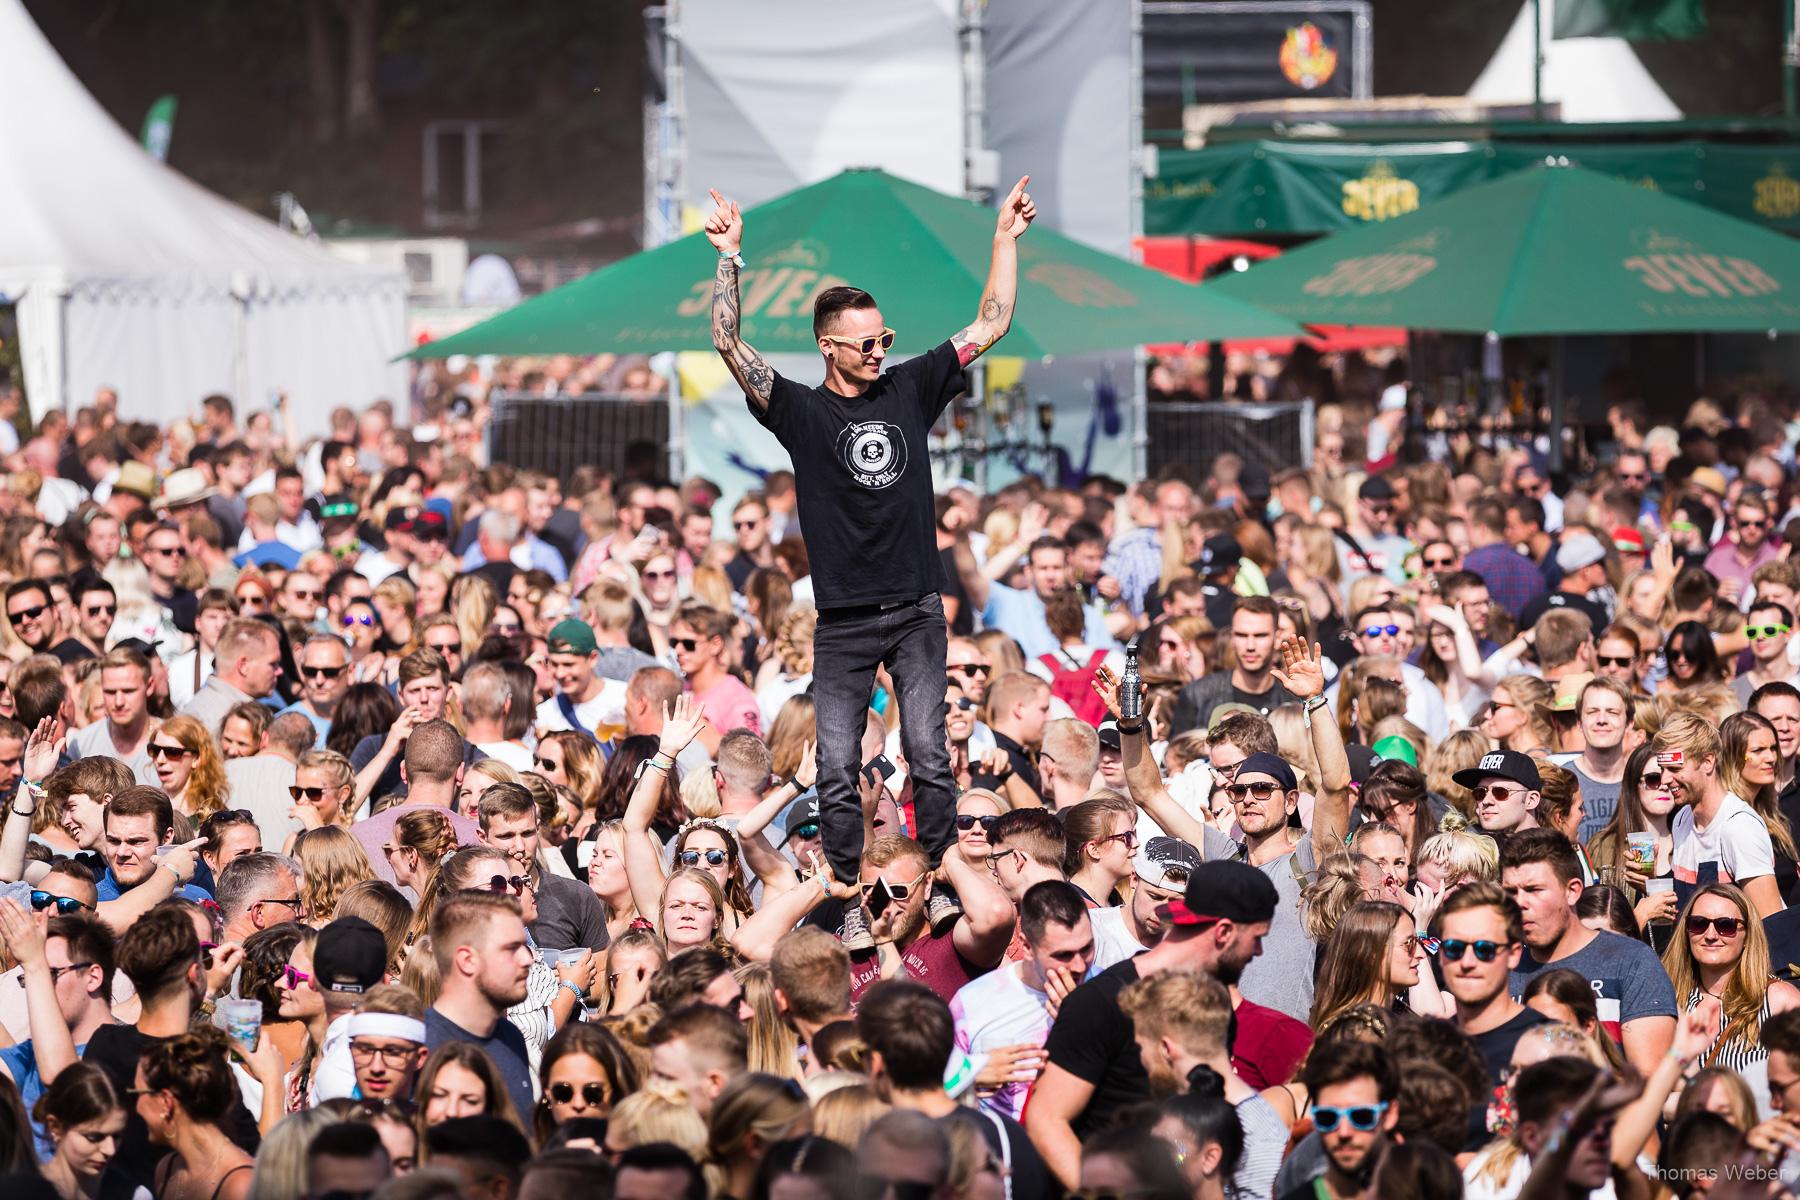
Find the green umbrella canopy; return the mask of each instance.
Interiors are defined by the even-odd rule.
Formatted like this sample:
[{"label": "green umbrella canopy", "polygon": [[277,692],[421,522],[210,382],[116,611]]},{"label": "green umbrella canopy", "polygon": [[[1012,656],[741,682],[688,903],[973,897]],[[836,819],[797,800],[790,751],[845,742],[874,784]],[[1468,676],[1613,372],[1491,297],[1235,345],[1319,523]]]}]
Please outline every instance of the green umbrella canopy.
[{"label": "green umbrella canopy", "polygon": [[[920,354],[973,321],[987,274],[996,212],[874,170],[855,169],[745,211],[745,266],[740,279],[743,336],[762,353],[817,351],[811,327],[812,298],[825,287],[849,283],[871,292],[896,335],[896,353]],[[1020,239],[1019,307],[1001,353],[1031,357],[1122,349],[1144,343],[1296,335],[1299,328],[1283,318],[1081,245],[1040,225]],[[718,257],[702,234],[694,234],[614,264],[414,352],[409,357],[712,350],[709,300]]]},{"label": "green umbrella canopy", "polygon": [[1369,324],[1511,336],[1567,334],[1800,331],[1800,243],[1713,210],[1581,168],[1546,166],[1459,191],[1407,215],[1325,238],[1211,285],[1228,294],[1307,323]]}]

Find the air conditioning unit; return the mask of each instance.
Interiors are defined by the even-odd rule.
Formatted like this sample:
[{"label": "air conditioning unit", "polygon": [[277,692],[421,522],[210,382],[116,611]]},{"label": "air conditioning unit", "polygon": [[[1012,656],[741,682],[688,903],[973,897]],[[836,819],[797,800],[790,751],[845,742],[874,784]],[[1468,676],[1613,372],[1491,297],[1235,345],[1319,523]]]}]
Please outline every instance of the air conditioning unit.
[{"label": "air conditioning unit", "polygon": [[450,306],[459,302],[469,261],[468,243],[463,239],[451,237],[431,238],[362,238],[324,239],[324,245],[340,258],[356,263],[404,271],[408,282],[409,299],[419,305]]}]

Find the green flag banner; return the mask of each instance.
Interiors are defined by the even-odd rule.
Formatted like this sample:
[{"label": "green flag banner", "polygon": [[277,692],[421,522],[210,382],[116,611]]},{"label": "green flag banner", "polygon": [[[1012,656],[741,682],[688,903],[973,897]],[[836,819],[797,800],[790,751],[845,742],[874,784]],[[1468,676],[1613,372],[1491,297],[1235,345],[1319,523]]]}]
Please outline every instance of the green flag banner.
[{"label": "green flag banner", "polygon": [[165,161],[172,138],[172,130],[178,104],[174,95],[163,95],[154,101],[146,115],[141,134],[141,141],[145,149],[159,161]]},{"label": "green flag banner", "polygon": [[1702,36],[1707,32],[1703,0],[1554,0],[1555,8],[1552,37],[1557,40],[1590,37],[1606,37],[1636,40],[1684,40]]},{"label": "green flag banner", "polygon": [[1144,225],[1149,235],[1242,236],[1325,233],[1385,222],[1473,185],[1549,163],[1576,166],[1782,231],[1800,233],[1800,146],[1725,144],[1692,139],[1662,143],[1600,144],[1467,141],[1463,142],[1306,145],[1272,141],[1233,143],[1192,151],[1162,151],[1157,177],[1146,181]]}]

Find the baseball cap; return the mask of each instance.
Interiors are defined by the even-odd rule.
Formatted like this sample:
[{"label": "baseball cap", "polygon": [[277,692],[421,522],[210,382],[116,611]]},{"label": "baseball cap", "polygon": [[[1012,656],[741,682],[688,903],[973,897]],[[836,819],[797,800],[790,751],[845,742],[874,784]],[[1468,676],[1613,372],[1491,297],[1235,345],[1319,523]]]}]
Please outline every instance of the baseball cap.
[{"label": "baseball cap", "polygon": [[1117,751],[1121,749],[1121,737],[1116,719],[1108,716],[1097,728],[1099,742],[1102,747]]},{"label": "baseball cap", "polygon": [[1409,740],[1399,735],[1391,735],[1378,740],[1371,748],[1372,752],[1381,762],[1402,761],[1416,767],[1418,763],[1417,750]]},{"label": "baseball cap", "polygon": [[1345,748],[1349,764],[1352,785],[1359,787],[1367,782],[1369,777],[1381,760],[1370,747],[1357,743],[1350,743]]},{"label": "baseball cap", "polygon": [[313,964],[315,978],[323,991],[360,994],[384,980],[387,961],[386,941],[379,930],[364,918],[349,916],[335,919],[320,930],[314,947]]},{"label": "baseball cap", "polygon": [[1362,500],[1383,500],[1390,501],[1396,498],[1395,490],[1386,478],[1381,476],[1371,476],[1360,485],[1357,496]]},{"label": "baseball cap", "polygon": [[1541,791],[1542,783],[1538,769],[1530,757],[1517,751],[1501,750],[1491,752],[1483,756],[1474,767],[1456,772],[1452,777],[1454,782],[1463,787],[1472,788],[1488,777],[1499,777],[1519,784],[1530,790]]},{"label": "baseball cap", "polygon": [[1627,553],[1644,553],[1646,549],[1645,539],[1640,531],[1630,526],[1622,526],[1613,527],[1610,533],[1615,549]]},{"label": "baseball cap", "polygon": [[1598,540],[1589,534],[1579,533],[1568,538],[1561,543],[1556,556],[1556,564],[1562,572],[1571,573],[1604,560],[1606,552]]},{"label": "baseball cap", "polygon": [[448,537],[448,524],[444,514],[430,509],[423,509],[412,520],[408,531],[415,537],[432,539]]},{"label": "baseball cap", "polygon": [[1273,754],[1265,752],[1258,752],[1247,757],[1240,763],[1234,778],[1240,781],[1248,774],[1261,774],[1270,776],[1280,783],[1284,790],[1293,790],[1297,785],[1292,769],[1285,761]]},{"label": "baseball cap", "polygon": [[1378,412],[1400,411],[1406,408],[1408,397],[1408,391],[1405,385],[1397,383],[1389,386],[1382,391],[1378,405]]},{"label": "baseball cap", "polygon": [[1148,839],[1138,851],[1133,860],[1134,876],[1152,886],[1168,889],[1185,888],[1193,872],[1203,862],[1200,853],[1188,842],[1169,836],[1159,836]]},{"label": "baseball cap", "polygon": [[321,497],[319,516],[321,521],[344,520],[354,520],[360,511],[357,505],[350,497],[341,495]]},{"label": "baseball cap", "polygon": [[556,624],[551,630],[547,642],[549,653],[584,655],[594,653],[598,647],[595,636],[590,626],[583,620],[568,618]]},{"label": "baseball cap", "polygon": [[795,831],[803,824],[819,822],[819,803],[816,791],[809,795],[801,797],[792,802],[784,812],[781,823],[787,840],[791,840]]},{"label": "baseball cap", "polygon": [[1241,546],[1231,534],[1215,534],[1204,541],[1199,560],[1199,568],[1206,573],[1236,568],[1243,555]]},{"label": "baseball cap", "polygon": [[1159,907],[1157,915],[1172,925],[1193,926],[1228,920],[1242,925],[1271,921],[1280,900],[1274,884],[1262,871],[1243,862],[1222,860],[1203,863],[1191,871],[1183,897]]},{"label": "baseball cap", "polygon": [[384,531],[410,532],[413,520],[407,508],[403,506],[397,506],[389,509],[384,518],[383,527]]}]

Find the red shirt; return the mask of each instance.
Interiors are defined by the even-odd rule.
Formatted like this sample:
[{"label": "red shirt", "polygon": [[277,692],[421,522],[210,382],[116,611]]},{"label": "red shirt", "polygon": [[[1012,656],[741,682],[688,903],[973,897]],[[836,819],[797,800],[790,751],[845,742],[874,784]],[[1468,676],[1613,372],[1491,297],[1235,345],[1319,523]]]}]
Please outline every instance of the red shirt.
[{"label": "red shirt", "polygon": [[1232,1068],[1247,1085],[1259,1090],[1289,1082],[1310,1048],[1313,1034],[1307,1025],[1276,1010],[1243,999],[1234,1012],[1235,1034],[1232,1046]]},{"label": "red shirt", "polygon": [[[988,970],[964,958],[955,948],[952,929],[940,935],[928,934],[917,939],[900,954],[909,979],[924,984],[948,1004],[961,987]],[[851,998],[854,1005],[869,988],[880,979],[879,955],[874,951],[851,954]]]}]

